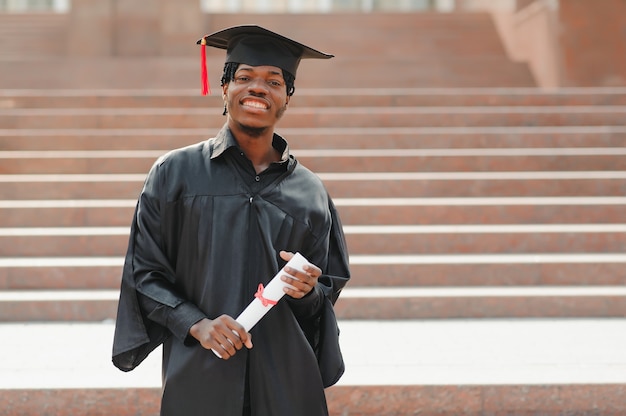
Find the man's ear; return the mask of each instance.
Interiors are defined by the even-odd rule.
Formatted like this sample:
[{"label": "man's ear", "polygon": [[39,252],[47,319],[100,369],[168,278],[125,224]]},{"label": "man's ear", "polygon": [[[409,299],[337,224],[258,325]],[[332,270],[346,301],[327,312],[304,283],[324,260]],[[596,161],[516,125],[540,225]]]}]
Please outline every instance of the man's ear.
[{"label": "man's ear", "polygon": [[288,95],[287,94],[286,101],[285,105],[288,105],[290,100],[290,97],[292,96]]},{"label": "man's ear", "polygon": [[222,85],[222,98],[225,99],[226,99],[228,88],[229,83],[226,83]]}]

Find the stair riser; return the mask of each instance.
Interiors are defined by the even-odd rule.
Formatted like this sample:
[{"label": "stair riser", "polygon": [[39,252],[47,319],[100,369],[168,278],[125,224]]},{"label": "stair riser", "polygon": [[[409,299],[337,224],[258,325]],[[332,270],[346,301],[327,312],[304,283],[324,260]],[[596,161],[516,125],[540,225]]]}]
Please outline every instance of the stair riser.
[{"label": "stair riser", "polygon": [[[424,60],[416,62],[413,58],[402,59],[388,55],[381,56],[380,62],[366,63],[362,57],[355,59],[345,59],[343,63],[325,68],[325,63],[309,63],[299,69],[296,88],[316,88],[322,85],[327,88],[361,88],[365,85],[369,88],[437,88],[509,87],[513,86],[532,87],[537,86],[526,65],[522,63],[512,63],[506,58],[497,57],[486,62],[482,57],[457,58],[446,56],[442,61]],[[7,70],[0,79],[0,89],[53,89],[166,89],[188,90],[197,86],[200,95],[198,59],[185,62],[175,70],[161,70],[157,76],[146,76],[146,68],[163,62],[150,63],[137,60],[138,64],[107,65],[102,61],[92,64],[81,62],[55,63],[47,66],[47,71],[43,75],[41,69],[28,61],[10,60],[2,63]],[[392,67],[420,66],[420,71],[403,71],[395,73],[393,77],[383,75]],[[213,93],[217,91],[221,74],[213,74],[210,81]],[[223,66],[223,58],[209,63],[209,67]],[[494,72],[484,72],[484,65],[489,65]],[[353,73],[360,73],[354,78]]]},{"label": "stair riser", "polygon": [[[358,180],[351,181],[337,180],[323,180],[332,198],[378,198],[453,197],[486,197],[577,196],[626,196],[626,179],[616,178],[614,179],[591,179],[475,180]],[[9,200],[84,199],[137,199],[142,187],[142,181],[111,181],[109,182],[0,182],[0,199]]]},{"label": "stair riser", "polygon": [[119,289],[122,270],[122,265],[118,266],[68,267],[55,266],[39,267],[0,267],[0,290],[44,290],[59,289],[63,290],[82,289]]},{"label": "stair riser", "polygon": [[[546,94],[519,93],[513,88],[509,92],[474,94],[460,90],[454,91],[448,90],[448,94],[437,94],[437,92],[418,91],[414,94],[408,94],[406,88],[402,94],[371,94],[355,92],[333,93],[331,100],[327,94],[316,94],[311,91],[298,90],[291,100],[291,105],[299,107],[357,107],[378,106],[382,107],[399,106],[553,106],[576,105],[626,105],[626,93],[602,94],[569,93],[565,94]],[[218,108],[224,104],[220,95],[206,96],[195,95],[195,90],[187,95],[135,95],[131,92],[117,96],[97,95],[72,96],[60,95],[13,95],[9,89],[0,96],[0,108],[213,108]]]},{"label": "stair riser", "polygon": [[[301,130],[278,130],[288,141],[291,149],[326,149],[341,148],[346,149],[359,148],[370,149],[383,148],[394,149],[427,148],[516,148],[543,147],[626,147],[626,132],[607,132],[527,133],[511,131],[475,133],[462,131],[435,133],[418,129],[404,133],[391,130],[373,135],[371,129],[366,129],[360,134],[346,133],[345,129],[338,128],[324,133],[307,133]],[[124,131],[118,134],[108,134],[101,130],[99,136],[87,131],[69,130],[67,134],[50,134],[49,129],[44,136],[35,130],[26,135],[10,135],[7,130],[0,131],[0,148],[6,150],[160,150],[164,153],[169,150],[200,142],[216,134],[218,129],[206,128],[206,133],[199,133],[194,130],[189,131],[181,130],[176,133],[164,134],[162,130],[155,129],[153,134]]]},{"label": "stair riser", "polygon": [[[626,285],[626,268],[624,263],[537,263],[530,264],[463,264],[378,264],[372,265],[352,264],[350,287],[452,287],[505,286],[533,286]],[[111,289],[119,289],[122,269],[121,263],[119,266],[67,267],[56,266],[42,267],[0,267],[0,290],[34,290]]]},{"label": "stair riser", "polygon": [[626,317],[626,298],[619,296],[592,296],[576,297],[556,296],[534,297],[510,297],[502,296],[480,297],[434,297],[412,298],[360,298],[340,299],[335,305],[335,311],[338,319],[459,319],[482,318],[534,318],[613,317]]},{"label": "stair riser", "polygon": [[[371,171],[382,172],[467,172],[498,171],[565,171],[626,170],[626,155],[558,155],[540,156],[530,155],[488,156],[347,156],[343,157],[299,156],[296,150],[294,154],[302,164],[315,172],[367,172]],[[154,163],[158,156],[154,155],[134,158],[114,157],[97,158],[13,158],[8,154],[6,158],[0,157],[0,174],[105,174],[128,173],[146,173]]]},{"label": "stair riser", "polygon": [[[338,319],[379,319],[383,320],[412,319],[525,318],[622,317],[626,317],[626,298],[622,296],[591,296],[519,296],[435,297],[381,298],[341,298],[335,305],[335,312]],[[115,319],[117,311],[117,300],[79,300],[65,301],[56,300],[52,301],[0,301],[0,322],[42,321],[47,322],[61,321],[88,322]]]},{"label": "stair riser", "polygon": [[[530,233],[442,233],[406,234],[347,234],[346,239],[351,255],[404,254],[480,254],[491,253],[495,254],[532,253],[594,253],[613,252],[617,253],[626,251],[626,233],[610,232],[568,233],[564,232],[546,233],[528,232]],[[42,257],[53,256],[124,256],[128,242],[128,235],[94,236],[0,236],[0,251],[5,257],[36,256]]]},{"label": "stair riser", "polygon": [[[394,111],[381,111],[376,108],[356,112],[344,112],[338,108],[334,111],[322,112],[314,109],[288,112],[279,123],[280,128],[325,127],[438,127],[469,126],[589,126],[624,125],[626,111],[607,109],[601,113],[590,113],[542,110],[541,112],[513,113],[484,112],[476,113],[456,112],[452,109],[435,113],[424,113],[420,111],[392,109]],[[113,114],[95,110],[89,114],[39,114],[26,110],[0,111],[0,128],[7,129],[115,128],[188,128],[198,128],[219,129],[226,121],[218,109],[200,114],[181,111],[141,112],[133,115],[131,110],[125,113]]]},{"label": "stair riser", "polygon": [[[414,414],[422,416],[494,416],[498,415],[519,416],[553,416],[586,415],[618,416],[626,413],[626,406],[621,398],[626,397],[626,388],[622,385],[604,385],[557,384],[553,385],[507,385],[503,386],[483,385],[461,386],[444,385],[436,386],[374,385],[366,386],[337,385],[325,390],[330,414],[338,416],[359,416],[370,415],[403,416]],[[12,414],[23,416],[81,415],[100,416],[158,416],[161,388],[129,388],[125,389],[69,389],[9,390],[1,391],[6,404],[5,409]]]},{"label": "stair riser", "polygon": [[[404,225],[408,224],[419,225],[444,224],[548,224],[556,222],[563,224],[578,224],[583,219],[586,224],[619,223],[626,223],[626,207],[622,205],[458,205],[440,205],[426,206],[420,205],[392,206],[376,205],[376,201],[372,199],[372,206],[338,206],[343,225]],[[0,227],[30,227],[129,226],[134,212],[134,200],[130,200],[133,205],[125,207],[71,208],[0,208]]]}]

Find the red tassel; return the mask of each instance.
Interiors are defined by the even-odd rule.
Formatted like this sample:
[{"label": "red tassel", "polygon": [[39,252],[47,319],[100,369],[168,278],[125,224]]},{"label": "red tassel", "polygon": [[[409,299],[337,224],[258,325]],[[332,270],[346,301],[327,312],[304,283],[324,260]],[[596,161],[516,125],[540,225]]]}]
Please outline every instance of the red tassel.
[{"label": "red tassel", "polygon": [[206,96],[207,94],[211,95],[210,88],[208,77],[208,72],[206,58],[206,40],[203,38],[201,42],[201,77],[202,95]]}]

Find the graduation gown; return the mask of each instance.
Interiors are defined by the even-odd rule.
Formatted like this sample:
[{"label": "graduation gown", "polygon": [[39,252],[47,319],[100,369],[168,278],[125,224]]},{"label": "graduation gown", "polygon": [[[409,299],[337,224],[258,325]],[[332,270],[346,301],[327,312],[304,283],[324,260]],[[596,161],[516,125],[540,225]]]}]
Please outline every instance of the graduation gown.
[{"label": "graduation gown", "polygon": [[[241,415],[247,371],[249,382],[249,396],[254,415],[327,415],[324,388],[337,382],[344,368],[337,339],[338,331],[332,306],[349,278],[348,256],[341,224],[337,212],[320,179],[290,156],[285,142],[284,158],[287,168],[269,184],[254,192],[247,186],[227,150],[237,144],[226,126],[213,139],[168,153],[157,161],[149,172],[135,209],[123,272],[113,346],[113,364],[123,371],[130,371],[142,362],[151,351],[163,343],[163,388],[161,415]],[[309,261],[322,269],[317,287],[301,300],[284,296],[251,331],[254,347],[249,350],[244,347],[228,360],[221,360],[188,335],[189,327],[204,317],[213,319],[224,313],[236,317],[253,299],[260,282],[265,286],[285,263],[279,256],[280,250],[302,253]]]}]

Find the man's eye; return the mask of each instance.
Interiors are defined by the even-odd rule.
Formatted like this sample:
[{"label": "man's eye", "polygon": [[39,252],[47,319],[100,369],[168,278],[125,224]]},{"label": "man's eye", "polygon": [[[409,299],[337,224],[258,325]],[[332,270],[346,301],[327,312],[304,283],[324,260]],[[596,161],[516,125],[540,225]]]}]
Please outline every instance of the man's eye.
[{"label": "man's eye", "polygon": [[281,85],[283,84],[279,81],[270,81],[270,85],[277,87],[283,86]]},{"label": "man's eye", "polygon": [[237,77],[236,80],[237,81],[241,82],[245,82],[249,80],[249,78],[244,76],[239,76],[241,77]]}]

